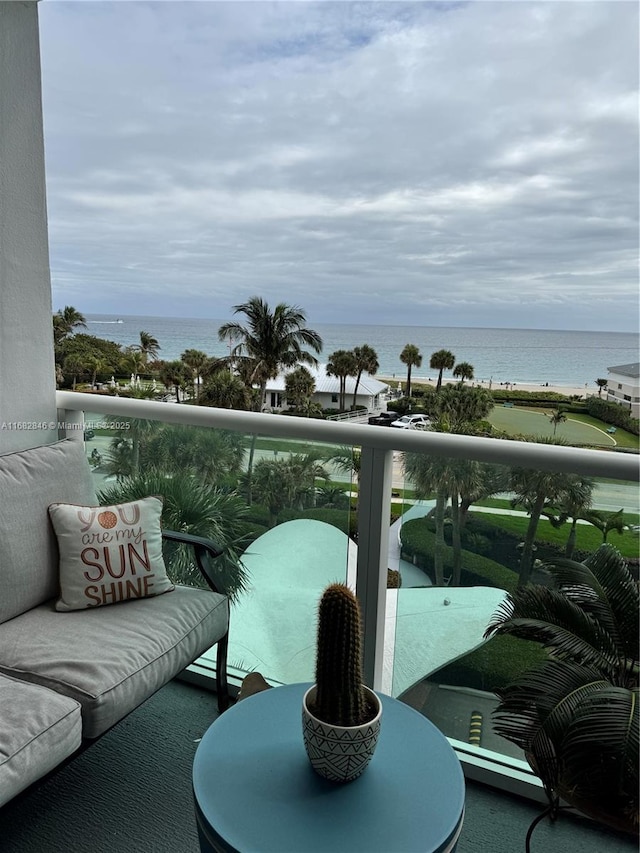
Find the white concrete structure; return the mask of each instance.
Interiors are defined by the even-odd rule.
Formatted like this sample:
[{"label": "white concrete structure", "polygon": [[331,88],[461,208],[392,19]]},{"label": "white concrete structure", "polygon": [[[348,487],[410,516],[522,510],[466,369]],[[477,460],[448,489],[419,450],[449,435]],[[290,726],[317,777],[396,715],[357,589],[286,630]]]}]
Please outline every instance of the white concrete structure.
[{"label": "white concrete structure", "polygon": [[47,229],[40,65],[37,4],[33,2],[0,3],[0,453],[43,445],[57,438],[52,318]]},{"label": "white concrete structure", "polygon": [[631,415],[636,418],[640,418],[640,362],[608,367],[607,401],[616,403],[630,410]]},{"label": "white concrete structure", "polygon": [[[257,539],[243,558],[251,578],[250,587],[231,608],[229,663],[246,671],[258,671],[274,682],[314,681],[318,601],[326,586],[334,582],[345,583],[356,591],[357,546],[336,527],[315,520],[295,520],[277,526]],[[387,591],[382,691],[397,697],[434,671],[483,644],[483,633],[492,615],[505,598],[505,591],[486,587],[454,588],[405,588]]]},{"label": "white concrete structure", "polygon": [[[305,365],[315,380],[316,389],[313,398],[324,409],[339,409],[339,396],[340,382],[337,377],[327,375],[325,365],[320,365],[316,368]],[[360,380],[356,397],[356,405],[365,407],[369,410],[380,410],[383,396],[389,391],[389,386],[364,372]],[[265,404],[267,408],[274,410],[287,409],[285,389],[286,370],[267,383]],[[346,384],[346,396],[345,400],[347,410],[352,405],[356,382],[356,377],[347,377]]]}]

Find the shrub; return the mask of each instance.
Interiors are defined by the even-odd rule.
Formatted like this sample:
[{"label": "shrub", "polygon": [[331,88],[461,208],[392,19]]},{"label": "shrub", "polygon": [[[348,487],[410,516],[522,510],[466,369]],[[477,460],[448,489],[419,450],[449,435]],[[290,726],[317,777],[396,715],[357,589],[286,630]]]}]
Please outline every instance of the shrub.
[{"label": "shrub", "polygon": [[248,507],[247,506],[246,521],[259,525],[267,529],[270,525],[270,514],[268,508],[263,505],[255,503]]},{"label": "shrub", "polygon": [[558,402],[571,402],[571,397],[565,394],[555,392],[551,392],[543,388],[539,391],[510,390],[498,388],[493,388],[490,392],[496,402],[511,401],[515,402],[521,401],[523,405],[538,405],[542,401],[547,401],[557,408]]},{"label": "shrub", "polygon": [[286,509],[281,511],[278,516],[278,523],[299,519],[307,519],[321,521],[336,527],[346,534],[353,537],[354,527],[357,531],[357,520],[355,513],[344,510],[325,508],[312,508],[304,510]]},{"label": "shrub", "polygon": [[616,403],[609,402],[598,397],[593,396],[587,399],[586,408],[588,414],[604,422],[621,428],[635,435],[640,435],[640,421],[632,417],[629,410]]},{"label": "shrub", "polygon": [[[488,558],[463,549],[462,554],[461,584],[465,586],[488,586],[511,591],[517,584],[517,575],[507,567]],[[402,552],[419,567],[433,575],[434,571],[433,556],[435,544],[435,533],[430,529],[431,524],[423,519],[416,519],[405,522],[401,529]],[[447,544],[444,555],[444,567],[445,575],[453,572],[453,549]]]},{"label": "shrub", "polygon": [[460,686],[491,692],[512,682],[525,671],[529,670],[544,660],[547,656],[536,644],[510,636],[501,636],[493,638],[477,649],[430,675],[429,680],[436,683]]}]

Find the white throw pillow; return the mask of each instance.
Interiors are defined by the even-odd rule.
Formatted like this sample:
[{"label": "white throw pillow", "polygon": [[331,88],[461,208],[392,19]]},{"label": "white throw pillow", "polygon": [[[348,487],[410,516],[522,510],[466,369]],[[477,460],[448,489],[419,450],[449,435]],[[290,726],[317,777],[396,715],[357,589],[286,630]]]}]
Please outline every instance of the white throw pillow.
[{"label": "white throw pillow", "polygon": [[174,586],[167,577],[163,558],[160,519],[162,508],[162,499],[158,497],[147,498],[112,506],[81,506],[58,503],[50,505],[48,511],[58,540],[60,596],[55,605],[57,611],[68,611],[107,605],[127,600],[157,595],[173,590]]}]

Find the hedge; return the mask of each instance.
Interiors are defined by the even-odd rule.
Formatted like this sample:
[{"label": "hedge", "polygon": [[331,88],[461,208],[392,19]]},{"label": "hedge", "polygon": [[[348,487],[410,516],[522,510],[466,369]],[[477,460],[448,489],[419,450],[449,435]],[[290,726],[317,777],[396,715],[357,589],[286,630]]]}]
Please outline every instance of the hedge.
[{"label": "hedge", "polygon": [[[462,563],[461,582],[463,586],[489,586],[510,591],[514,590],[517,585],[518,576],[515,572],[503,565],[481,555],[462,549]],[[433,555],[435,547],[435,534],[426,519],[414,519],[404,523],[401,528],[402,552],[419,567],[433,575],[434,571]],[[445,545],[444,558],[444,566],[445,574],[451,574],[453,570],[453,548],[449,545]]]},{"label": "hedge", "polygon": [[532,392],[521,390],[515,390],[499,389],[493,388],[490,392],[495,401],[521,401],[523,405],[531,405],[546,401],[556,406],[560,403],[568,403],[576,402],[575,395],[571,395],[553,392],[543,388],[539,391]]},{"label": "hedge", "polygon": [[[491,540],[492,557],[505,565],[514,565],[509,555],[516,545],[523,541],[529,521],[529,517],[521,516],[477,513],[472,510],[469,514],[463,536],[463,545],[467,536],[481,534]],[[543,561],[563,556],[570,528],[569,521],[560,528],[554,528],[548,520],[543,518],[538,525],[535,542],[538,549],[536,557]],[[582,561],[602,544],[602,534],[595,526],[579,524],[577,531],[577,542],[581,546],[574,551],[573,559]],[[611,531],[607,541],[618,549],[625,558],[636,556],[638,552],[638,540],[631,532],[625,531],[622,535]]]},{"label": "hedge", "polygon": [[621,428],[635,435],[640,435],[640,421],[636,418],[632,417],[629,410],[616,403],[609,402],[598,397],[593,396],[587,399],[586,408],[588,414],[604,422]]},{"label": "hedge", "polygon": [[253,503],[251,506],[247,507],[247,512],[245,517],[245,521],[268,528],[270,527],[271,519],[271,515],[268,508],[262,504]]},{"label": "hedge", "polygon": [[281,511],[278,516],[278,524],[293,520],[302,519],[307,519],[321,521],[336,527],[346,534],[354,538],[357,533],[357,517],[356,513],[343,510],[327,508],[314,508],[303,510],[286,509]]},{"label": "hedge", "polygon": [[447,665],[429,676],[429,680],[441,684],[459,686],[492,692],[512,682],[524,672],[538,666],[546,657],[546,653],[536,643],[507,635],[495,637],[465,656]]}]

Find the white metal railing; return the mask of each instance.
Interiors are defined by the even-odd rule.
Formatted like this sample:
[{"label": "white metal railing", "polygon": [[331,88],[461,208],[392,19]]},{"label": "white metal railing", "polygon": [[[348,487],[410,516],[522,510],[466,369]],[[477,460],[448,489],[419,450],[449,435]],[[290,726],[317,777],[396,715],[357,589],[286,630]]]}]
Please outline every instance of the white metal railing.
[{"label": "white metal railing", "polygon": [[292,439],[353,445],[362,447],[360,481],[357,592],[361,602],[365,630],[363,647],[365,680],[377,689],[381,685],[384,639],[385,600],[388,542],[388,521],[391,505],[391,469],[394,450],[419,452],[450,458],[467,458],[479,461],[619,479],[637,482],[640,478],[639,456],[561,446],[409,430],[391,430],[373,426],[223,409],[61,391],[57,391],[58,421],[72,426],[66,432],[69,438],[82,438],[83,411],[187,425],[222,429]]},{"label": "white metal railing", "polygon": [[[483,462],[638,482],[640,478],[640,459],[637,455],[587,449],[420,431],[384,429],[377,426],[210,408],[61,391],[57,391],[58,422],[67,428],[60,431],[62,436],[80,440],[83,436],[84,412],[227,430],[302,441],[313,441],[361,447],[357,576],[356,591],[361,604],[364,626],[363,649],[364,678],[368,684],[380,690],[383,667],[388,540],[392,493],[391,478],[394,451],[418,452],[450,458],[465,458]],[[478,762],[470,761],[468,769],[461,755],[465,769],[473,778],[486,779],[493,784],[510,787],[524,771],[514,769],[509,781],[494,779],[496,772],[505,775],[504,765],[500,770],[476,766]],[[539,782],[525,769],[534,797],[539,791]]]},{"label": "white metal railing", "polygon": [[334,422],[349,421],[356,420],[368,416],[373,413],[374,409],[368,409],[364,410],[357,410],[339,413],[339,414],[327,416],[326,420]]}]

